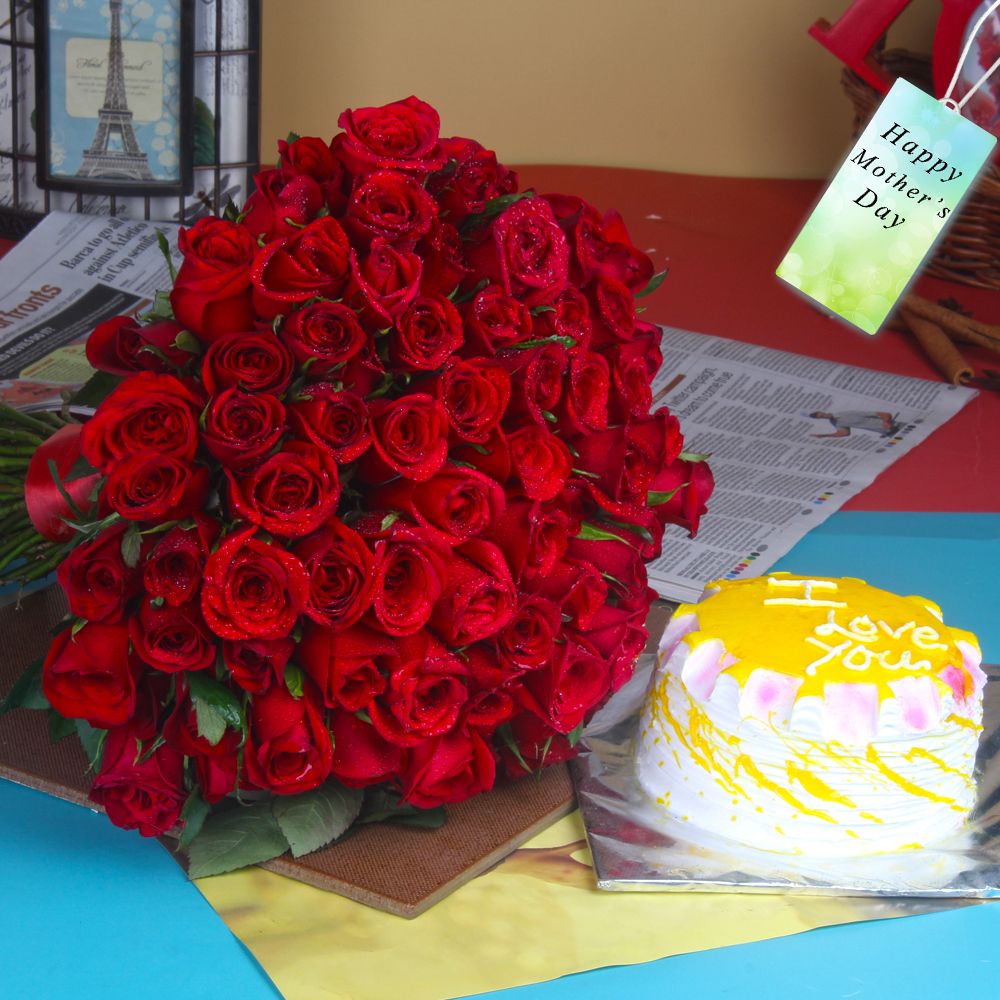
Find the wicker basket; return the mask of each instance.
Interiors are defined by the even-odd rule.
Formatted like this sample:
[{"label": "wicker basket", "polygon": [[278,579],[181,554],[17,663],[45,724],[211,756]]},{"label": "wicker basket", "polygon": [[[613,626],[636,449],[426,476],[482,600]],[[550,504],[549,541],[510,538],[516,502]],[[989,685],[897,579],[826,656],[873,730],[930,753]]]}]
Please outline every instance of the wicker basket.
[{"label": "wicker basket", "polygon": [[[1000,289],[1000,168],[992,160],[984,168],[978,180],[969,193],[958,216],[951,224],[924,271],[937,277],[983,288]],[[900,49],[881,52],[878,59],[892,77],[902,77],[927,92],[932,92],[930,59]],[[844,69],[842,83],[855,108],[854,135],[858,136],[883,96],[851,70]]]}]

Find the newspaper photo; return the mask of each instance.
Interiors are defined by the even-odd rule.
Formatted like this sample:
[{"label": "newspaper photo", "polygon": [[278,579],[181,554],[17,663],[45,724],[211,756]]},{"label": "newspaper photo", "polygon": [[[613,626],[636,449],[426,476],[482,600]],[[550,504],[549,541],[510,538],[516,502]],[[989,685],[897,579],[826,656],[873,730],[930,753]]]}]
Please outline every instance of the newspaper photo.
[{"label": "newspaper photo", "polygon": [[170,289],[169,268],[159,244],[159,232],[167,238],[172,253],[176,252],[177,225],[57,212],[49,215],[0,261],[0,401],[26,411],[60,407],[64,391],[79,388],[93,373],[84,354],[85,341],[98,323],[121,314],[145,311],[152,303],[157,290]]},{"label": "newspaper photo", "polygon": [[687,451],[707,454],[717,484],[695,540],[677,526],[669,526],[663,538],[663,555],[649,565],[650,586],[670,600],[696,601],[708,580],[753,577],[763,573],[810,531],[873,481],[882,471],[932,434],[977,394],[973,389],[840,364],[694,332],[665,327],[662,348],[664,362],[653,384],[654,405],[665,405],[681,420]]}]

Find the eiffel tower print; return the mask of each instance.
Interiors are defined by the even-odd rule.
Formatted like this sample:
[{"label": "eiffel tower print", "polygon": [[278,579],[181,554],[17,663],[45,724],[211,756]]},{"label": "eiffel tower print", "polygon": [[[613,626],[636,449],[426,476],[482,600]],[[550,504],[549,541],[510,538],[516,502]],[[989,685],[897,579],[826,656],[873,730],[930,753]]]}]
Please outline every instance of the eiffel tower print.
[{"label": "eiffel tower print", "polygon": [[121,11],[124,0],[110,0],[111,28],[106,89],[103,104],[99,111],[98,125],[92,144],[85,150],[77,176],[83,178],[117,178],[139,181],[153,181],[146,153],[139,147],[132,124],[133,115],[128,107],[124,76],[124,68],[121,31]]}]

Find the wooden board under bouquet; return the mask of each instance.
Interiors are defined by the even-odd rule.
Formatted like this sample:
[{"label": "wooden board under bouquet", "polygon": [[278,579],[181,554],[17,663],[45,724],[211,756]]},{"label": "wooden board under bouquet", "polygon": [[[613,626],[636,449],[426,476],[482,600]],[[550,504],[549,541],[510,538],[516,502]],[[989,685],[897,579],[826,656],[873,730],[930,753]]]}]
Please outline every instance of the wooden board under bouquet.
[{"label": "wooden board under bouquet", "polygon": [[[561,764],[545,769],[540,776],[502,784],[489,793],[448,809],[448,821],[438,830],[413,829],[389,824],[366,825],[340,843],[297,860],[287,854],[261,867],[401,916],[414,917],[473,877],[489,869],[519,845],[572,809],[575,800],[567,767]],[[86,755],[74,735],[52,745],[48,736],[47,713],[17,709],[0,720],[0,776],[98,811],[86,796],[89,784]],[[4,639],[0,660],[0,697],[8,691],[24,667],[46,651],[51,627],[66,613],[62,592],[57,587],[26,597],[19,608],[9,606],[0,610],[0,634]]]}]

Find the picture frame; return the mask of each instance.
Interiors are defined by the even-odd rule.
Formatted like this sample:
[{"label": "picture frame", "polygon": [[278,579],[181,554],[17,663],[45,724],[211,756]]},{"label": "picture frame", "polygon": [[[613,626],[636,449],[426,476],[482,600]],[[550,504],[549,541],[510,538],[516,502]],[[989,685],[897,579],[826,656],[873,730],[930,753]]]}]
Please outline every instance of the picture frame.
[{"label": "picture frame", "polygon": [[169,195],[190,192],[193,181],[193,147],[192,134],[194,22],[192,0],[85,0],[69,4],[46,0],[35,0],[36,182],[41,189],[111,195]]}]

